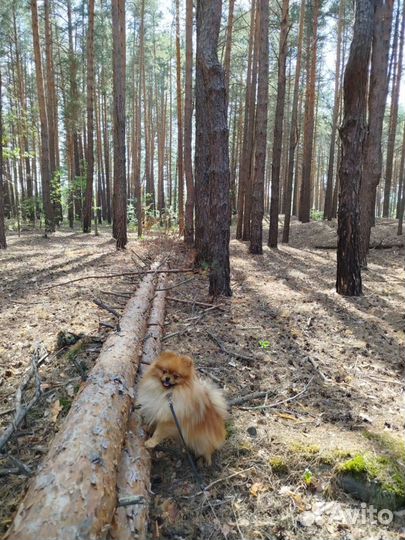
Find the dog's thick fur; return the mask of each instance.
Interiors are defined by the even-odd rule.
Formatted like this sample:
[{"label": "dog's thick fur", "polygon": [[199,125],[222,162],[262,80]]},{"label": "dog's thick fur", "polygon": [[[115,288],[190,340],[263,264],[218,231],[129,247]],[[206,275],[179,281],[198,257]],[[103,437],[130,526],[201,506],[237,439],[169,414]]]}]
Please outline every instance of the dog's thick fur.
[{"label": "dog's thick fur", "polygon": [[148,425],[154,429],[153,436],[145,443],[148,448],[153,448],[167,438],[178,438],[179,436],[168,402],[168,392],[172,393],[173,406],[181,428],[183,436],[188,447],[194,452],[197,457],[203,456],[210,465],[213,452],[222,446],[226,438],[225,421],[227,414],[227,407],[222,392],[208,381],[202,380],[198,377],[191,358],[168,351],[162,353],[151,365],[142,380],[139,388],[138,401],[141,406],[141,411]]}]

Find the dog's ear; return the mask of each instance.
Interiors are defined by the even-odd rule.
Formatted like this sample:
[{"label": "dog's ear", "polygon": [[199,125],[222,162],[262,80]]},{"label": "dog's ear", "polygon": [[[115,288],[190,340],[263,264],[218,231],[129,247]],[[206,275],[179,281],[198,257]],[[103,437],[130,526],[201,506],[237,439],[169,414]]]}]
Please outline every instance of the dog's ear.
[{"label": "dog's ear", "polygon": [[190,356],[184,355],[181,356],[181,357],[184,362],[188,367],[192,367],[194,364],[193,360]]}]

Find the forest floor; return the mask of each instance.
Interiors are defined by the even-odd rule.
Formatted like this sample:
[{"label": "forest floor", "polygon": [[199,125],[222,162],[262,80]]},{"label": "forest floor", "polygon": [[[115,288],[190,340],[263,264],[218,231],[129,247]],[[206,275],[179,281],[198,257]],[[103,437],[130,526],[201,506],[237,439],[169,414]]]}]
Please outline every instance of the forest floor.
[{"label": "forest floor", "polygon": [[[208,497],[199,495],[185,454],[173,443],[163,444],[153,453],[151,525],[150,539],[297,539],[388,540],[405,536],[404,516],[396,515],[389,526],[367,520],[359,502],[343,492],[335,478],[338,465],[354,456],[390,454],[403,466],[405,459],[400,441],[404,423],[401,395],[404,336],[403,237],[395,236],[395,222],[386,220],[378,224],[371,243],[379,248],[394,244],[392,249],[371,249],[368,270],[363,272],[363,297],[349,299],[335,294],[335,252],[331,248],[336,242],[335,223],[292,224],[291,243],[273,251],[265,247],[263,257],[248,255],[248,244],[231,240],[232,299],[219,299],[223,309],[208,312],[194,324],[186,320],[202,312],[192,301],[209,301],[206,273],[195,274],[193,280],[170,290],[169,296],[189,300],[191,305],[168,300],[164,347],[192,355],[203,376],[212,377],[230,400],[257,391],[269,391],[267,396],[231,408],[227,441],[210,468],[200,467],[205,484],[211,484]],[[58,351],[57,336],[60,330],[89,336],[74,363],[69,354],[51,355],[40,370],[45,397],[32,411],[7,450],[35,470],[68,409],[80,382],[80,372],[91,368],[107,331],[99,322],[113,323],[113,317],[93,304],[94,297],[120,309],[126,299],[107,294],[108,290],[125,294],[135,289],[139,278],[123,277],[106,280],[90,279],[47,289],[51,285],[86,275],[137,270],[139,256],[152,259],[158,252],[172,251],[172,267],[188,266],[190,257],[180,241],[170,237],[156,237],[137,242],[132,234],[128,250],[118,253],[107,229],[98,237],[62,231],[45,240],[35,232],[9,238],[9,249],[0,255],[0,430],[11,421],[15,392],[29,364],[35,342],[41,341],[49,351]],[[6,530],[24,492],[28,480],[22,475],[0,476],[0,532]],[[5,457],[0,463],[0,469],[15,466]],[[171,275],[169,285],[185,279]],[[231,355],[222,351],[215,340],[219,339]]]}]

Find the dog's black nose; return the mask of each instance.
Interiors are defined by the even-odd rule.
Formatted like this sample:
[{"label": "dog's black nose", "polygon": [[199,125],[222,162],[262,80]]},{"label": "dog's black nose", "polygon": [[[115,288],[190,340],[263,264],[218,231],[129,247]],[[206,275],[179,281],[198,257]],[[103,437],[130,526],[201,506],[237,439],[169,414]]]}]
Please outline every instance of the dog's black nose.
[{"label": "dog's black nose", "polygon": [[170,377],[168,376],[165,377],[165,382],[170,382]]}]

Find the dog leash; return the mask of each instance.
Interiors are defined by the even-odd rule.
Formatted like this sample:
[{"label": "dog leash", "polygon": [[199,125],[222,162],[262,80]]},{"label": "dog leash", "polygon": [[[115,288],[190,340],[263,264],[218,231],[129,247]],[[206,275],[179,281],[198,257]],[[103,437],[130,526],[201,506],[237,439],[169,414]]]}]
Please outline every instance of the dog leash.
[{"label": "dog leash", "polygon": [[167,396],[169,407],[171,412],[181,440],[185,450],[192,470],[196,481],[199,486],[200,490],[204,492],[205,491],[205,487],[201,477],[198,471],[192,456],[187,446],[183,435],[181,429],[177,416],[174,409],[172,392],[168,392]]}]

